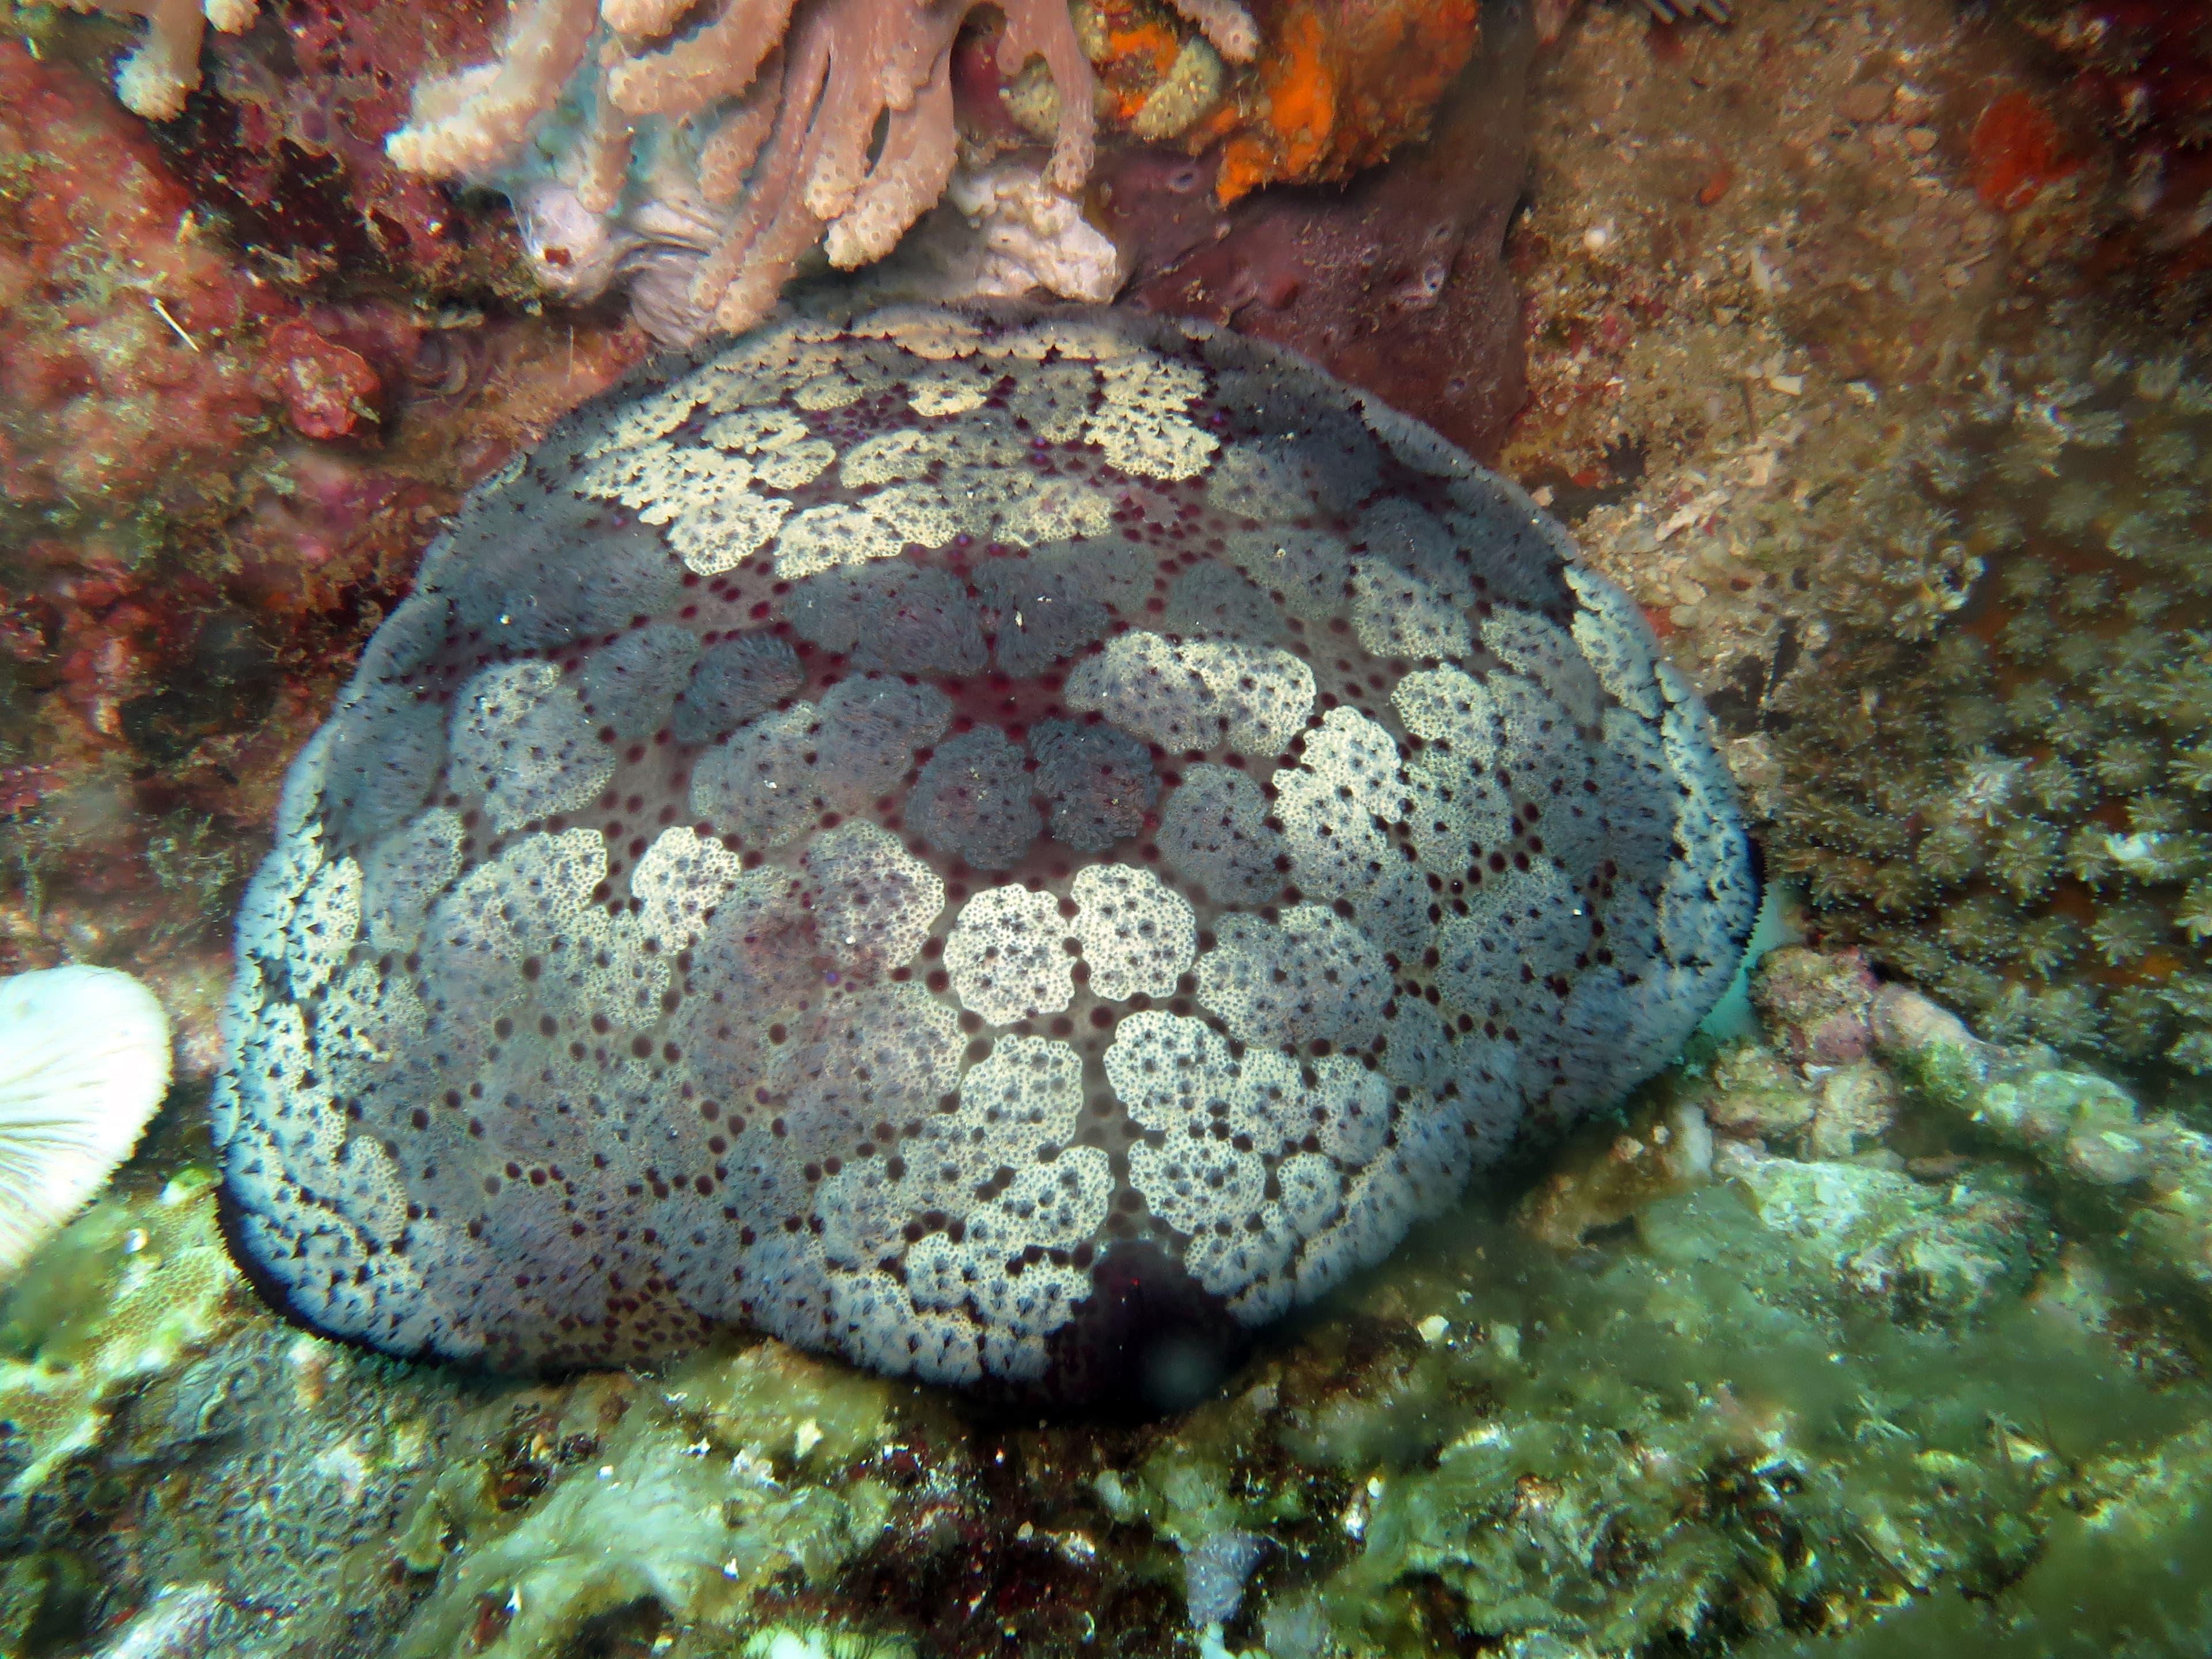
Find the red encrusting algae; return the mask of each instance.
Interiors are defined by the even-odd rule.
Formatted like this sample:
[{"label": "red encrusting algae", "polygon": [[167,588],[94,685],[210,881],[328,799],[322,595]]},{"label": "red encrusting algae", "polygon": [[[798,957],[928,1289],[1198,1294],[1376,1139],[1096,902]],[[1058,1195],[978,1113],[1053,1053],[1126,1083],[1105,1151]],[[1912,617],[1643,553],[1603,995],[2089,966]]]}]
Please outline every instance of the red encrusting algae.
[{"label": "red encrusting algae", "polygon": [[16,40],[0,39],[0,495],[9,504],[76,515],[104,514],[116,498],[152,498],[173,513],[214,505],[228,488],[224,458],[252,434],[262,408],[253,381],[253,338],[269,317],[290,307],[281,295],[247,275],[219,244],[141,121],[119,107],[107,91],[65,67],[39,63]]}]

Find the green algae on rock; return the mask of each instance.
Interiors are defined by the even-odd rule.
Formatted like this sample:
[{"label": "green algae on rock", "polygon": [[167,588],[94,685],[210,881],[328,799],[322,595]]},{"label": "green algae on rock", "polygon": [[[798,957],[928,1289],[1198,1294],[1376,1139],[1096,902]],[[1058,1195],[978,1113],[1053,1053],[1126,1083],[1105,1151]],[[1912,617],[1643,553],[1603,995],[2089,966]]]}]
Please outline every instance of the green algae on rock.
[{"label": "green algae on rock", "polygon": [[2212,1557],[2212,1427],[2201,1425],[2177,1435],[2145,1456],[2108,1456],[2086,1466],[2050,1520],[2035,1559],[2002,1595],[1994,1613],[1966,1597],[1926,1597],[1838,1640],[1773,1638],[1744,1646],[1746,1659],[1955,1659],[1985,1654],[2007,1659],[2087,1659],[2197,1654],[2212,1646],[2212,1589],[2205,1585],[2203,1563]]},{"label": "green algae on rock", "polygon": [[2108,1237],[2136,1273],[2212,1312],[2212,1139],[2171,1112],[2143,1115],[2132,1096],[2108,1079],[2056,1065],[2046,1050],[1990,1048],[1954,1054],[1934,1075],[1930,1097],[1963,1115],[1991,1143],[2030,1155],[2054,1185],[2068,1214],[2088,1237]]},{"label": "green algae on rock", "polygon": [[117,1401],[152,1377],[173,1370],[233,1325],[239,1312],[231,1297],[242,1286],[216,1227],[216,1184],[205,1172],[186,1171],[152,1195],[104,1198],[36,1256],[0,1302],[0,1499],[20,1500],[43,1486],[65,1462],[98,1443]]},{"label": "green algae on rock", "polygon": [[828,1484],[789,1477],[815,1457],[834,1468],[875,1448],[888,1433],[886,1387],[878,1380],[800,1357],[772,1342],[733,1355],[698,1358],[655,1387],[615,1376],[591,1379],[568,1395],[544,1432],[555,1442],[581,1435],[594,1449],[565,1467],[527,1506],[501,1505],[488,1463],[454,1463],[441,1475],[408,1532],[445,1557],[436,1588],[398,1638],[394,1659],[434,1659],[483,1652],[505,1659],[552,1659],[594,1620],[649,1601],[696,1633],[686,1643],[689,1652],[724,1651],[758,1591],[787,1571],[820,1584],[868,1546],[884,1526],[891,1503],[888,1490],[866,1477]]},{"label": "green algae on rock", "polygon": [[[1273,1540],[1225,1650],[1263,1643],[1271,1659],[1457,1651],[1468,1644],[1570,1659],[1711,1646],[1760,1653],[1879,1652],[1893,1618],[1909,1652],[1921,1626],[1949,1632],[1956,1655],[2009,1654],[2013,1626],[2050,1632],[2060,1581],[2112,1630],[2184,1631],[2203,1618],[2195,1582],[2137,1570],[2109,1597],[2063,1561],[2094,1559],[2105,1515],[2139,1528],[2152,1558],[2178,1563],[2195,1534],[2185,1497],[2211,1393],[2185,1353],[2160,1354],[2117,1314],[2123,1274],[2148,1279],[2121,1218],[2065,1245],[2034,1170],[1934,1152],[1911,1166],[1885,1145],[1848,1159],[1781,1158],[1742,1138],[1721,1140],[1709,1184],[1684,1188],[1656,1165],[1630,1225],[1532,1252],[1528,1228],[1465,1218],[1406,1254],[1358,1298],[1247,1373],[1231,1398],[1191,1413],[1089,1484],[1114,1522],[1144,1524],[1177,1546],[1235,1529]],[[1923,1141],[1965,1116],[1927,1095],[1928,1080],[2004,1075],[1956,1024],[1905,1005],[1867,1009],[1900,1127]],[[1671,1086],[1626,1133],[1700,1110],[1747,1132],[1767,1114],[1726,1105],[1731,1091],[1778,1091],[1773,1057],[1752,1048]],[[1931,1036],[1971,1048],[1971,1063],[1905,1066]],[[1609,1191],[1618,1149],[1594,1138],[1581,1158]]]},{"label": "green algae on rock", "polygon": [[[2104,1454],[2140,1455],[2206,1408],[2202,1388],[2160,1395],[2076,1326],[2039,1314],[2022,1297],[2033,1255],[2014,1234],[2015,1200],[1898,1191],[1899,1178],[1856,1166],[1802,1166],[1790,1182],[1847,1195],[1849,1249],[1834,1223],[1778,1229],[1731,1183],[1659,1201],[1638,1219],[1638,1243],[1595,1267],[1529,1255],[1510,1234],[1479,1229],[1438,1267],[1392,1273],[1403,1312],[1443,1322],[1437,1341],[1402,1347],[1344,1395],[1313,1390],[1333,1339],[1258,1385],[1279,1396],[1258,1437],[1230,1406],[1205,1408],[1146,1461],[1141,1479],[1167,1514],[1196,1465],[1208,1490],[1243,1492],[1245,1525],[1282,1525],[1254,1492],[1311,1491],[1314,1473],[1334,1476],[1332,1510],[1291,1533],[1309,1567],[1265,1583],[1267,1612],[1310,1604],[1325,1618],[1328,1640],[1308,1650],[1354,1654],[1449,1651],[1464,1641],[1553,1640],[1563,1655],[1609,1654],[1777,1630],[1844,1630],[1915,1595],[1996,1595],[2035,1559],[2045,1534],[2066,1522],[2071,1468]],[[1931,1261],[1969,1264],[1904,1294],[1897,1271]]]}]

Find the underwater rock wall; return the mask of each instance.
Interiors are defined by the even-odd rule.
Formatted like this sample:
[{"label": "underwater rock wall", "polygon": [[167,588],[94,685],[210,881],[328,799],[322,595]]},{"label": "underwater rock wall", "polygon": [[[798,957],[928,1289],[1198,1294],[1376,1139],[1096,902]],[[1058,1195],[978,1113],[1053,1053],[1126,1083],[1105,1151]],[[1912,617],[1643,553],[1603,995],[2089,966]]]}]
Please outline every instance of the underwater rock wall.
[{"label": "underwater rock wall", "polygon": [[[1505,260],[1507,234],[1527,187],[1532,19],[1524,5],[1495,4],[1484,9],[1471,57],[1438,46],[1426,57],[1424,74],[1449,64],[1457,76],[1436,100],[1423,96],[1400,107],[1428,124],[1424,140],[1334,190],[1264,189],[1227,202],[1235,143],[1193,161],[1154,149],[1109,152],[1100,161],[1099,218],[1129,263],[1126,302],[1163,314],[1232,322],[1240,331],[1297,350],[1489,462],[1526,403],[1522,302]],[[1346,113],[1329,128],[1373,145]],[[1312,100],[1334,111],[1334,88]],[[1359,8],[1351,9],[1345,27],[1358,27]]]},{"label": "underwater rock wall", "polygon": [[[2044,44],[2063,76],[2064,106],[2071,121],[2096,138],[2083,143],[2048,126],[2021,133],[2032,147],[2077,165],[2111,166],[2105,188],[2125,202],[2125,217],[2115,239],[2124,251],[2110,262],[2115,270],[2130,265],[2125,280],[2131,289],[2173,319],[2185,318],[2203,303],[2207,291],[2206,231],[2212,228],[2212,157],[2206,155],[2205,138],[2212,130],[2212,11],[2197,0],[2011,0],[2002,9]],[[1993,131],[1990,149],[2004,141]]]},{"label": "underwater rock wall", "polygon": [[[151,497],[176,515],[227,507],[219,460],[240,443],[260,411],[252,353],[228,343],[257,330],[278,302],[258,291],[212,238],[188,225],[191,199],[140,125],[68,69],[40,64],[14,38],[0,38],[0,84],[7,113],[0,122],[9,282],[0,298],[6,345],[0,411],[0,482],[10,520],[52,507],[111,518],[117,502]],[[186,337],[216,348],[195,351]]]},{"label": "underwater rock wall", "polygon": [[[154,11],[147,43],[118,70],[131,106],[157,119],[181,116],[182,159],[209,202],[305,276],[368,258],[418,289],[487,283],[512,295],[531,283],[569,301],[623,287],[661,339],[694,337],[722,305],[721,327],[745,326],[799,265],[868,264],[943,194],[952,206],[928,235],[947,249],[936,298],[1047,292],[1097,301],[1110,297],[1132,261],[1083,221],[1094,131],[1117,152],[1198,160],[1194,189],[1224,205],[1263,186],[1339,182],[1417,143],[1480,40],[1526,27],[1514,7],[1480,27],[1473,0],[1397,0],[1351,9],[1304,3],[1272,6],[1258,21],[1232,0],[1051,3],[975,18],[940,7],[912,8],[897,27],[836,0],[761,6],[738,0],[696,30],[665,8],[447,5],[406,23],[371,5],[282,7],[284,42],[234,6],[204,43],[201,10],[183,5]],[[495,186],[514,203],[522,234],[437,185],[447,179]],[[884,155],[865,155],[878,116],[900,130]],[[1437,254],[1413,238],[1399,252],[1416,266]],[[161,66],[159,96],[133,64]]]},{"label": "underwater rock wall", "polygon": [[644,343],[601,327],[417,310],[385,297],[304,303],[214,225],[174,159],[95,82],[58,52],[40,60],[13,37],[0,40],[0,969],[40,969],[74,960],[130,967],[161,992],[181,1034],[180,1070],[204,1079],[216,1052],[214,1027],[228,966],[227,925],[289,762],[368,630],[402,595],[436,518],[515,443],[629,366]]},{"label": "underwater rock wall", "polygon": [[[2166,343],[2058,302],[2087,261],[2108,272],[2130,222],[2069,94],[2037,82],[2034,44],[2000,29],[1961,37],[1906,12],[1870,35],[1841,17],[1796,16],[1780,35],[1795,67],[1772,110],[1744,97],[1762,51],[1757,32],[1662,33],[1646,97],[1677,122],[1649,148],[1540,140],[1582,169],[1536,205],[1524,247],[1561,268],[1531,347],[1535,401],[1508,455],[1572,520],[1590,558],[1635,595],[1711,704],[1755,817],[1773,815],[1775,864],[1813,900],[1812,925],[1867,944],[1887,972],[1914,974],[2006,1036],[2030,1031],[2118,1060],[2190,1062],[2202,956],[2185,918],[2195,872],[2196,793],[2172,767],[2197,741],[2185,690],[2200,651],[2191,549],[2203,535],[2193,374]],[[1539,108],[1604,122],[1601,94],[1644,50],[1632,31],[1591,14],[1576,76],[1540,81]],[[2054,806],[2007,787],[2035,775],[2055,787]],[[1621,213],[1580,207],[1583,195],[1632,206]]]}]

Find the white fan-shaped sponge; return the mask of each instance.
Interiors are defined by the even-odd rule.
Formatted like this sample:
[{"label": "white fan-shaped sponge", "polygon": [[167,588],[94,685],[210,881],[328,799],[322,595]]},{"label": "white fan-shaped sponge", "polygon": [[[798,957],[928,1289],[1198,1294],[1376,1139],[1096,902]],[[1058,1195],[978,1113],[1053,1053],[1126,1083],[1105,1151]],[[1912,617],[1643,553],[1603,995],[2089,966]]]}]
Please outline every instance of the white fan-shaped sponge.
[{"label": "white fan-shaped sponge", "polygon": [[133,1148],[167,1090],[172,1073],[168,1018],[151,992],[131,975],[101,967],[70,966],[0,979],[0,1283],[3,1283],[105,1183]]}]

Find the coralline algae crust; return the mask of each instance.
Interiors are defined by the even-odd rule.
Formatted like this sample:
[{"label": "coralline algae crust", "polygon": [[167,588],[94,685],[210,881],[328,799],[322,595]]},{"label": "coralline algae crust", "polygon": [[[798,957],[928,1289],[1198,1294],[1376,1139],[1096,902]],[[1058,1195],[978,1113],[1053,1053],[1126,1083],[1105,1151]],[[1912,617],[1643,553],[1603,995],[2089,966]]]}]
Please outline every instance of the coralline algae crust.
[{"label": "coralline algae crust", "polygon": [[1732,975],[1756,904],[1747,846],[1702,711],[1629,606],[1512,486],[1297,359],[1206,329],[1075,312],[881,313],[847,326],[792,319],[653,370],[569,419],[465,504],[291,775],[272,852],[240,916],[230,1058],[213,1103],[234,1243],[264,1286],[317,1327],[386,1350],[520,1368],[641,1360],[739,1322],[898,1375],[1074,1397],[1109,1386],[1166,1334],[1262,1324],[1372,1263],[1508,1150],[1607,1105],[1667,1060]]}]

